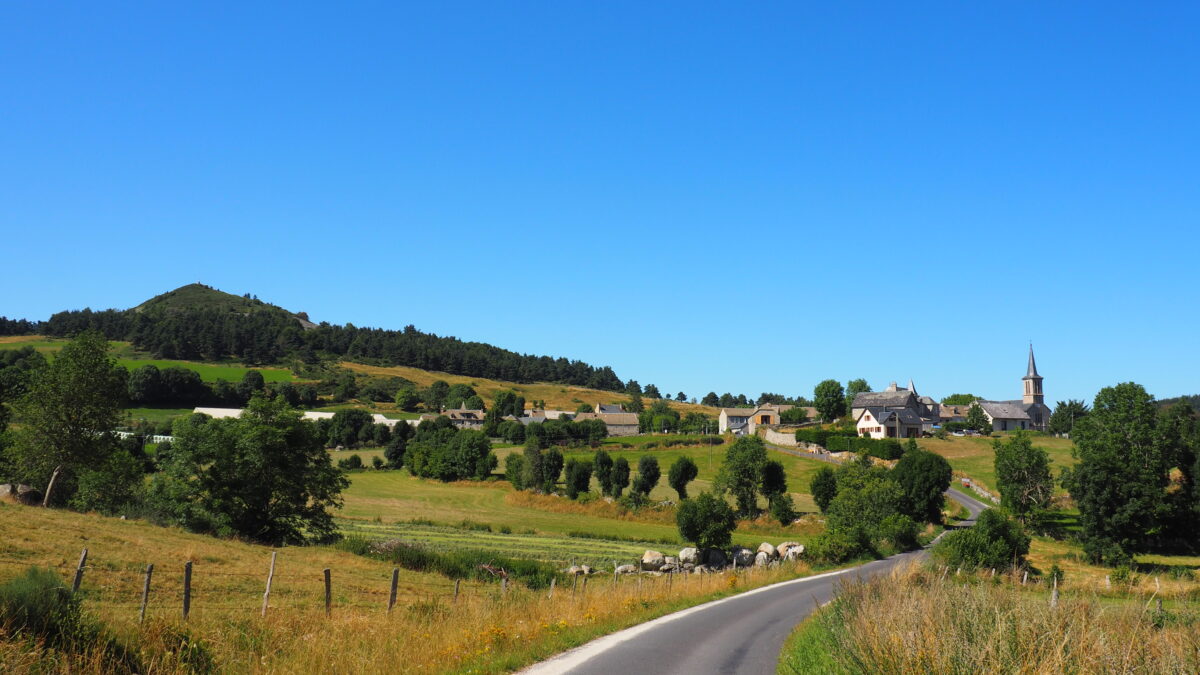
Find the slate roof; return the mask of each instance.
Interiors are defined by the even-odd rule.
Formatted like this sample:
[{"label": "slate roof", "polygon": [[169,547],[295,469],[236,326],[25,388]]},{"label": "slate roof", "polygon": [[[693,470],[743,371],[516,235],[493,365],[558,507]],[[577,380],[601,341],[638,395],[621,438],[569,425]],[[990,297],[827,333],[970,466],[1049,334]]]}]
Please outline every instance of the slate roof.
[{"label": "slate roof", "polygon": [[596,407],[596,412],[601,414],[624,413],[625,411],[622,405],[618,404],[598,404]]},{"label": "slate roof", "polygon": [[729,417],[751,417],[759,408],[723,408],[719,411],[725,414]]},{"label": "slate roof", "polygon": [[920,425],[922,422],[920,416],[910,409],[904,408],[896,410],[891,410],[881,407],[872,407],[865,410],[871,414],[874,419],[883,424],[895,424],[894,418],[898,417],[901,424],[910,425]]},{"label": "slate roof", "polygon": [[1030,419],[1025,407],[1023,401],[981,401],[976,401],[990,417],[994,419],[1015,420],[1026,420]]},{"label": "slate roof", "polygon": [[1024,379],[1030,379],[1039,378],[1040,376],[1037,371],[1036,366],[1032,345],[1030,345],[1028,363],[1027,374]]},{"label": "slate roof", "polygon": [[898,390],[896,391],[874,392],[863,392],[856,394],[851,408],[864,408],[903,407],[909,404],[912,394],[907,390]]}]

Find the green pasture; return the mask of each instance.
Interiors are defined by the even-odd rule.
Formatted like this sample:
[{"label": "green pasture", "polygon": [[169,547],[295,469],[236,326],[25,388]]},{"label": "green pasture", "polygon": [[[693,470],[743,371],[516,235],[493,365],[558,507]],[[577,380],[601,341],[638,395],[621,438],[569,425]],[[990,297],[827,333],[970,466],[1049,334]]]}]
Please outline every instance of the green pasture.
[{"label": "green pasture", "polygon": [[192,408],[128,408],[123,412],[132,420],[144,420],[156,423],[172,420],[177,417],[192,413]]},{"label": "green pasture", "polygon": [[[954,469],[963,473],[981,483],[992,491],[996,491],[993,442],[997,439],[977,437],[956,437],[952,436],[944,440],[933,438],[923,438],[918,440],[918,445],[922,448],[939,454],[946,458]],[[1051,470],[1056,477],[1063,467],[1073,466],[1075,462],[1071,455],[1073,444],[1072,440],[1050,436],[1033,436],[1033,445],[1046,450],[1052,463]]]}]

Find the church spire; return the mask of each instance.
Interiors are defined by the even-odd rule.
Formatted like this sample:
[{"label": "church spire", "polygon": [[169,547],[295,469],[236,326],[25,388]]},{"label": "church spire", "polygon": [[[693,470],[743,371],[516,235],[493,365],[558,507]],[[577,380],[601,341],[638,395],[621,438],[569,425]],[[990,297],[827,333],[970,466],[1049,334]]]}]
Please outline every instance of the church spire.
[{"label": "church spire", "polygon": [[1023,388],[1024,390],[1023,401],[1026,405],[1033,404],[1044,405],[1044,399],[1042,378],[1038,373],[1031,343],[1030,347],[1027,371],[1027,375],[1023,378]]},{"label": "church spire", "polygon": [[912,379],[910,377],[910,380],[908,384],[908,388],[911,393],[915,395],[916,395],[916,392],[914,383]]},{"label": "church spire", "polygon": [[1030,344],[1028,361],[1028,365],[1026,379],[1038,378],[1040,377],[1037,371],[1032,344]]}]

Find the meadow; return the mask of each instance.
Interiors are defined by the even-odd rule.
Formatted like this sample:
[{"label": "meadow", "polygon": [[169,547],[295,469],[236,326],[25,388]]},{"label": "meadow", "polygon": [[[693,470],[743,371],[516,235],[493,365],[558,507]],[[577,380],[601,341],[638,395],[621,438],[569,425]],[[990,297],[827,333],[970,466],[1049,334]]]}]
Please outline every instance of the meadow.
[{"label": "meadow", "polygon": [[[918,445],[923,449],[931,451],[943,456],[949,461],[953,469],[970,477],[994,493],[997,491],[995,476],[993,443],[997,439],[967,436],[960,437],[951,436],[944,440],[933,438],[923,438],[918,440]],[[1045,449],[1050,458],[1052,472],[1056,479],[1060,470],[1065,467],[1073,466],[1075,462],[1071,455],[1073,444],[1072,440],[1050,436],[1033,436],[1033,446]]]}]

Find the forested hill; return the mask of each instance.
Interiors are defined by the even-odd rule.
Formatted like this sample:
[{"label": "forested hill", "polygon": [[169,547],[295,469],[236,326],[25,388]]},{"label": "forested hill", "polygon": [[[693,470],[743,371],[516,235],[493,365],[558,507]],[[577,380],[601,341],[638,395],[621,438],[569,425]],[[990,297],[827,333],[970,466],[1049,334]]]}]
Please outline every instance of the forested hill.
[{"label": "forested hill", "polygon": [[519,382],[553,382],[616,391],[626,387],[609,366],[600,367],[563,358],[522,354],[485,344],[422,332],[410,325],[402,331],[311,323],[305,313],[293,313],[250,296],[235,296],[196,283],[160,295],[128,310],[75,310],[58,312],[45,321],[12,320],[0,317],[0,334],[42,334],[65,337],[93,327],[111,339],[130,341],[138,348],[165,359],[216,360],[234,358],[251,365],[266,365],[298,358],[311,364],[323,359],[343,359],[375,365],[406,366],[461,375]]}]

